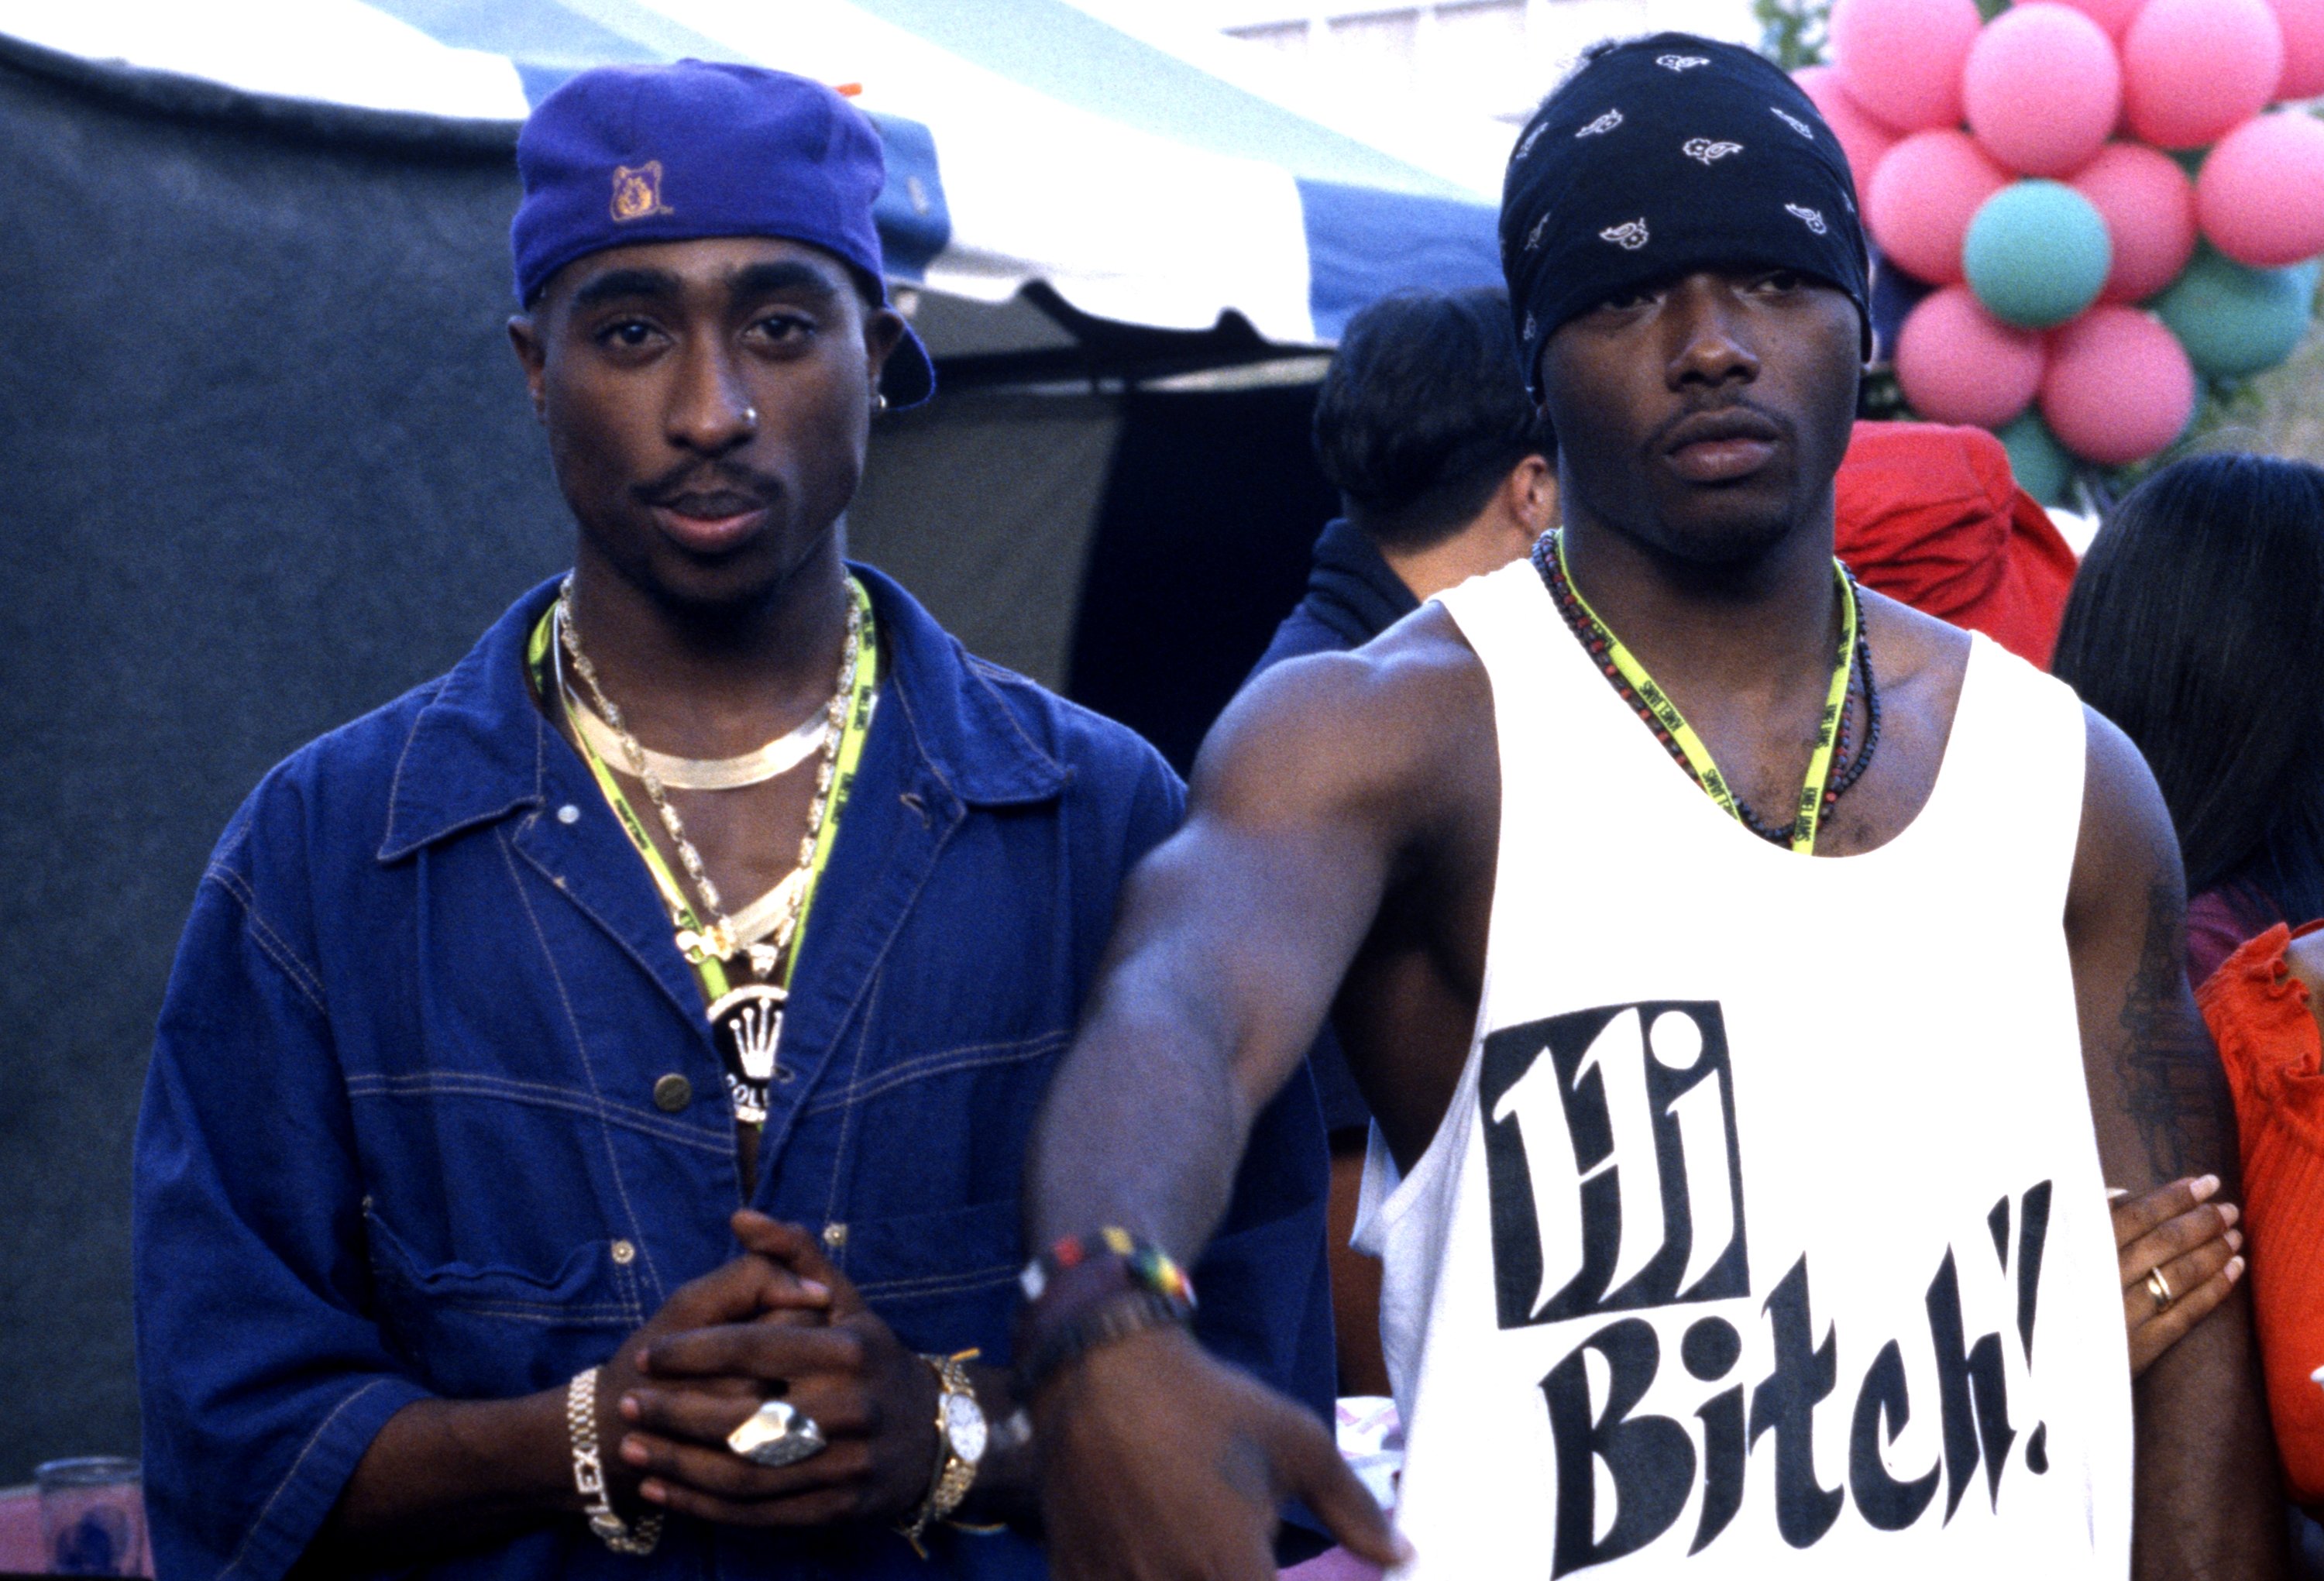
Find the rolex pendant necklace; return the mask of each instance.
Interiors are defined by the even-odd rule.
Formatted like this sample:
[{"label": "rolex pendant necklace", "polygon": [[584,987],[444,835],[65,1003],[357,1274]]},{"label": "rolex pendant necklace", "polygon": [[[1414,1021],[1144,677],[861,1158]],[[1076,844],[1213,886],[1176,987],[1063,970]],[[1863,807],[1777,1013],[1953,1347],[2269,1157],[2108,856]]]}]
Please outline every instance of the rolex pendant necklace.
[{"label": "rolex pendant necklace", "polygon": [[[793,940],[807,892],[817,839],[826,813],[856,680],[862,638],[862,609],[851,596],[837,685],[825,712],[815,790],[794,870],[774,892],[780,911],[764,939],[748,938],[724,911],[723,900],[668,796],[655,761],[626,725],[584,651],[571,606],[571,578],[560,589],[557,615],[561,649],[589,692],[595,712],[611,730],[630,773],[643,785],[710,922],[703,927],[682,895],[662,885],[678,928],[675,940],[682,954],[700,971],[709,961],[723,963],[713,984],[724,982],[723,964],[742,956],[747,962],[752,979],[726,986],[709,1003],[706,1013],[719,1051],[736,1118],[746,1125],[763,1122],[781,1034],[788,989],[773,977]],[[645,845],[641,830],[632,836]]]}]

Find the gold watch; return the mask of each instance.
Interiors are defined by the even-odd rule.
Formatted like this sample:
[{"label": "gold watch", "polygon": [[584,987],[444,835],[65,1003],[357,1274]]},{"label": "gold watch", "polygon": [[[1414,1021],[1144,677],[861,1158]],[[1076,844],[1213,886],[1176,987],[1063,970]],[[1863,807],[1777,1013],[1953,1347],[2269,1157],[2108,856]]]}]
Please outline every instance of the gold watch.
[{"label": "gold watch", "polygon": [[964,1365],[981,1354],[973,1348],[952,1356],[925,1356],[921,1358],[936,1372],[940,1388],[936,1421],[940,1454],[929,1491],[913,1517],[898,1530],[925,1558],[920,1539],[932,1522],[947,1519],[960,1505],[973,1484],[990,1441],[988,1425]]}]

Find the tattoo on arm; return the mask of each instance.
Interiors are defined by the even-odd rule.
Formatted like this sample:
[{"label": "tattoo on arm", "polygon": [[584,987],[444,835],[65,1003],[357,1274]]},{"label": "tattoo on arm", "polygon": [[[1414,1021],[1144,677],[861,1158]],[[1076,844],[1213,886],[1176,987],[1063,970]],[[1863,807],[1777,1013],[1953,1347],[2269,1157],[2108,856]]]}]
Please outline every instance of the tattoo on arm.
[{"label": "tattoo on arm", "polygon": [[2123,1036],[2117,1055],[2125,1107],[2141,1135],[2157,1178],[2166,1180],[2233,1162],[2234,1136],[2223,1073],[2202,1023],[2190,1004],[2183,963],[2183,906],[2172,885],[2156,880],[2149,888],[2145,935],[2120,1016]]}]

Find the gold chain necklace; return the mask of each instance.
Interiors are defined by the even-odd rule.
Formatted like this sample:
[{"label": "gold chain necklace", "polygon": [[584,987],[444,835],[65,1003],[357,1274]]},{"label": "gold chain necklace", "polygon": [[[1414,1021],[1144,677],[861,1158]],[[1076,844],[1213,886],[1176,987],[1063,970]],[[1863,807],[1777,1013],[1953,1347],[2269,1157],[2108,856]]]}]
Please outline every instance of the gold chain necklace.
[{"label": "gold chain necklace", "polygon": [[[780,921],[765,942],[744,943],[725,912],[720,896],[642,745],[625,725],[619,707],[607,695],[583,647],[572,608],[572,577],[568,574],[558,591],[558,622],[561,646],[591,695],[596,712],[615,733],[628,768],[644,786],[711,921],[704,931],[680,930],[676,943],[690,959],[699,951],[724,961],[746,952],[753,976],[762,980],[770,977],[795,933],[807,886],[795,882]],[[812,869],[815,849],[835,775],[860,653],[862,611],[851,598],[837,686],[825,711],[825,737],[815,786],[793,878]]]}]

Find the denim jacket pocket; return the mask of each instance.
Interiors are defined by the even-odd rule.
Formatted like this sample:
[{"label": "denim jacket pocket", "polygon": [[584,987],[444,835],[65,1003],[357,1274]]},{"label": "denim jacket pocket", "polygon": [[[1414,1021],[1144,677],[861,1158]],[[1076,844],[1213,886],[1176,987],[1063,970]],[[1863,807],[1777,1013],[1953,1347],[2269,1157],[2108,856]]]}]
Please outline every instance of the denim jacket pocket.
[{"label": "denim jacket pocket", "polygon": [[1005,1341],[1016,1299],[1016,1276],[1022,1265],[1021,1202],[1012,1198],[954,1209],[857,1222],[849,1227],[847,1265],[863,1297],[907,1344],[918,1350],[948,1352],[980,1347],[989,1360],[1005,1360]]},{"label": "denim jacket pocket", "polygon": [[453,1261],[427,1267],[374,1211],[366,1209],[366,1231],[382,1327],[389,1341],[427,1388],[451,1398],[505,1398],[546,1388],[606,1357],[622,1337],[644,1323],[632,1280],[625,1275],[627,1244],[602,1239],[581,1243],[548,1275],[510,1267]]}]

